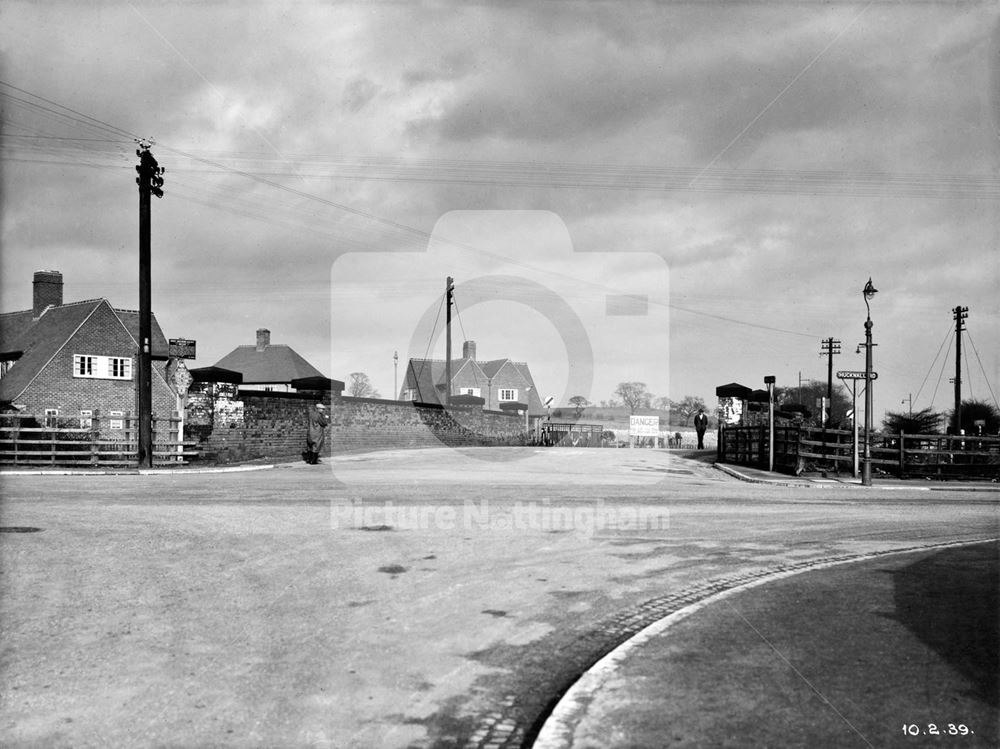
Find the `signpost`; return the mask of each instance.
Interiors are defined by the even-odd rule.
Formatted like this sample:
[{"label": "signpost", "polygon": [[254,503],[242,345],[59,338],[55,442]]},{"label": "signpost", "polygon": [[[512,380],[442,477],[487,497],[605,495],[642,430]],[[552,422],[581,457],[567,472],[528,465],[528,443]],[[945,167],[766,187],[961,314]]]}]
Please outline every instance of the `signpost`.
[{"label": "signpost", "polygon": [[170,358],[189,359],[196,359],[196,341],[187,339],[169,339],[168,343],[169,345],[168,354]]},{"label": "signpost", "polygon": [[[856,479],[859,471],[858,440],[857,403],[857,380],[866,380],[866,373],[863,371],[838,371],[836,374],[839,379],[852,381],[852,409],[853,453],[853,475]],[[873,371],[871,374],[871,380],[877,379],[877,373]]]}]

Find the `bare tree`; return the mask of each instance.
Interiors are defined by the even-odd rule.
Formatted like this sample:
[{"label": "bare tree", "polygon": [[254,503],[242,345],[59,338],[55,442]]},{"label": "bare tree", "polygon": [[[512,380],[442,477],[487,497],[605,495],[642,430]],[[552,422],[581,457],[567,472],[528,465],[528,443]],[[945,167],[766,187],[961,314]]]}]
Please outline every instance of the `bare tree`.
[{"label": "bare tree", "polygon": [[648,391],[645,383],[637,382],[621,382],[616,389],[615,393],[629,410],[633,415],[638,408],[648,408],[651,400],[653,396]]},{"label": "bare tree", "polygon": [[663,396],[656,398],[653,402],[655,407],[660,410],[669,412],[672,408],[673,404],[669,397]]},{"label": "bare tree", "polygon": [[672,404],[673,410],[684,419],[684,425],[687,425],[692,417],[701,409],[706,409],[706,406],[702,398],[695,396],[686,396],[681,400]]},{"label": "bare tree", "polygon": [[380,398],[381,396],[371,383],[369,377],[364,372],[354,372],[349,375],[350,381],[347,387],[347,394],[352,397],[373,398]]}]

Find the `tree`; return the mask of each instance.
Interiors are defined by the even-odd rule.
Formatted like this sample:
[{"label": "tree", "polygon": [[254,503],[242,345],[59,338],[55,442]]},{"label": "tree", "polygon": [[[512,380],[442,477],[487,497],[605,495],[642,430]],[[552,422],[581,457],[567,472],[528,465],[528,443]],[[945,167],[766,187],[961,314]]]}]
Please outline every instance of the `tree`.
[{"label": "tree", "polygon": [[679,401],[672,404],[674,412],[683,417],[685,426],[689,424],[690,419],[701,409],[707,410],[706,406],[702,398],[695,396],[686,396]]},{"label": "tree", "polygon": [[884,432],[897,434],[901,433],[912,434],[940,434],[940,427],[945,415],[932,411],[931,406],[920,411],[912,413],[905,413],[887,412],[882,426]]},{"label": "tree", "polygon": [[352,397],[369,398],[380,398],[381,396],[371,383],[367,374],[360,372],[354,372],[349,375],[350,380],[347,386],[347,394]]},{"label": "tree", "polygon": [[[962,400],[961,405],[961,423],[959,428],[964,430],[966,435],[974,435],[978,433],[975,423],[978,419],[984,421],[983,435],[992,435],[1000,432],[1000,411],[992,404],[986,401],[974,400]],[[953,434],[957,434],[954,410],[948,412],[948,420],[949,428]]]},{"label": "tree", "polygon": [[654,406],[658,409],[664,411],[669,412],[673,409],[673,404],[669,397],[663,396],[654,399]]},{"label": "tree", "polygon": [[648,408],[653,395],[647,391],[646,383],[636,382],[622,382],[616,388],[615,393],[629,410],[630,414],[634,414],[636,410],[643,407]]},{"label": "tree", "polygon": [[576,419],[581,418],[585,408],[591,404],[586,397],[579,395],[569,398],[569,404],[573,405],[575,409],[574,415]]},{"label": "tree", "polygon": [[[775,402],[778,407],[794,404],[802,404],[814,414],[812,422],[822,427],[821,403],[827,394],[827,383],[820,381],[803,381],[801,387],[775,387]],[[830,421],[829,426],[836,427],[845,419],[852,406],[851,402],[843,385],[835,381],[833,391],[832,404],[828,404],[827,416]],[[860,394],[863,389],[863,383],[859,383],[859,400],[861,400]]]}]

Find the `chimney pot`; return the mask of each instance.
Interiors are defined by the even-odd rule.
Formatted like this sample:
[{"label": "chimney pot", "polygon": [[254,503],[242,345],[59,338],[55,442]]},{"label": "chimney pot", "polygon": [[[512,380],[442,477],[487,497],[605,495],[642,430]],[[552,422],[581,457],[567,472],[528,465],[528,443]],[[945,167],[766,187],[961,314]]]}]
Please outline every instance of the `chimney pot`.
[{"label": "chimney pot", "polygon": [[270,344],[270,331],[267,329],[261,328],[256,330],[256,351],[264,351]]},{"label": "chimney pot", "polygon": [[463,358],[467,359],[476,360],[476,341],[465,341],[463,344]]}]

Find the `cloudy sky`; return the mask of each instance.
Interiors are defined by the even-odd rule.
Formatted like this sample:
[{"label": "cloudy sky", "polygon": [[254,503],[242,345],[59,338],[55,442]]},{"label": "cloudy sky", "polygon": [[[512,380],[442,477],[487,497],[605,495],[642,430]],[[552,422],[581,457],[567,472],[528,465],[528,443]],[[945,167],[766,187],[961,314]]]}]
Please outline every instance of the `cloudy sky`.
[{"label": "cloudy sky", "polygon": [[993,401],[1000,376],[998,12],[987,2],[469,3],[205,2],[47,3],[7,1],[0,12],[2,133],[2,311],[30,308],[32,272],[44,268],[63,271],[66,301],[107,296],[118,307],[138,307],[136,136],[154,139],[153,153],[166,169],[163,200],[153,200],[153,308],[167,336],[196,339],[199,367],[212,364],[264,326],[333,378],[364,370],[385,397],[394,391],[394,352],[398,352],[400,385],[408,356],[444,357],[442,294],[448,274],[456,283],[455,349],[474,338],[480,357],[528,361],[542,395],[607,400],[620,380],[643,381],[655,395],[699,395],[714,405],[714,386],[734,381],[758,388],[769,373],[785,386],[827,375],[819,343],[830,336],[843,341],[835,369],[863,369],[864,285],[870,275],[880,292],[873,301],[877,419],[886,410],[952,406],[954,373],[953,306],[968,306],[964,394]]}]

